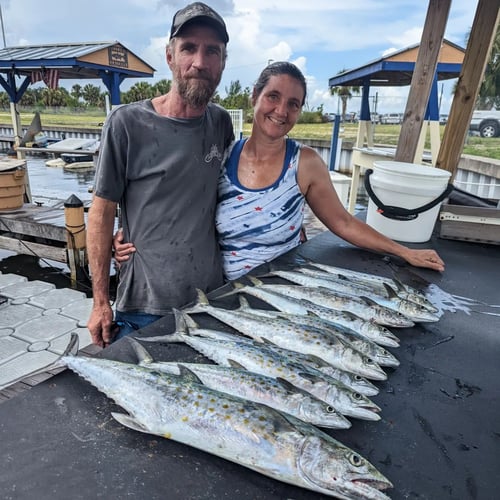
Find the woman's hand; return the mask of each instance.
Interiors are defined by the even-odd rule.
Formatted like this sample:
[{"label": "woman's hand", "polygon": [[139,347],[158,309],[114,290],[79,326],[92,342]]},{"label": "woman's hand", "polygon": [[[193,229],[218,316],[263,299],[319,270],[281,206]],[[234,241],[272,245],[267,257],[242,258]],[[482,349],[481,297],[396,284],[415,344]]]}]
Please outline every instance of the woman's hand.
[{"label": "woman's hand", "polygon": [[125,262],[130,259],[130,255],[136,251],[136,249],[133,243],[124,243],[123,238],[123,230],[120,228],[115,234],[113,238],[114,257],[117,263],[118,268],[123,262]]},{"label": "woman's hand", "polygon": [[407,262],[414,266],[419,267],[423,267],[432,269],[438,271],[444,271],[445,267],[444,262],[437,253],[437,252],[431,249],[424,249],[420,250],[407,248],[402,256]]}]

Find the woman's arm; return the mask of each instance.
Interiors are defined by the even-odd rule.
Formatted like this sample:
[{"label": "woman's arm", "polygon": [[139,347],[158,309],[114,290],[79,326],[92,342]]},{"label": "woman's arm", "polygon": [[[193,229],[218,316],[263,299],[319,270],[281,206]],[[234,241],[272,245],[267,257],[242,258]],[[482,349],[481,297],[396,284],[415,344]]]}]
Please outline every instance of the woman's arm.
[{"label": "woman's arm", "polygon": [[380,233],[348,212],[342,204],[332,184],[327,167],[319,155],[312,148],[302,147],[298,176],[299,185],[311,209],[321,222],[331,231],[351,244],[377,252],[390,254],[400,257],[412,265],[419,267],[424,267],[439,271],[444,271],[444,263],[437,253],[431,249],[415,250],[395,242]]}]

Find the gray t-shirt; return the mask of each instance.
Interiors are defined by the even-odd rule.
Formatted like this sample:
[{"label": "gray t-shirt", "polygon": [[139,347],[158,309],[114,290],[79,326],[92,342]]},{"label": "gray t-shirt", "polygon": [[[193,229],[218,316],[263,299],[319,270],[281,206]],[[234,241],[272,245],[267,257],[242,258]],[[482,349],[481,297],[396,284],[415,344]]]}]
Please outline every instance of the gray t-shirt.
[{"label": "gray t-shirt", "polygon": [[225,150],[234,136],[229,114],[219,106],[211,103],[202,117],[194,119],[177,119],[161,116],[153,109],[151,99],[114,108],[108,117],[104,126],[95,179],[95,195],[119,203],[125,241],[133,242],[137,250],[121,267],[116,306],[119,311],[164,315],[174,307],[180,307],[196,299],[196,288],[208,291],[222,285],[223,277],[214,219],[217,195],[217,182]]}]

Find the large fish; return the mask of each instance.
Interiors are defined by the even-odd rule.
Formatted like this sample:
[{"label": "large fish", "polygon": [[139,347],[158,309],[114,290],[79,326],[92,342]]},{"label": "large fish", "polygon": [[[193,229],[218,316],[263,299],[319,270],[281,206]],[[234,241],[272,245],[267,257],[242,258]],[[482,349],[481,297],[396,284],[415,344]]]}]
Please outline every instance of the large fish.
[{"label": "large fish", "polygon": [[[257,287],[287,296],[302,300],[306,300],[331,309],[343,311],[348,311],[367,321],[372,321],[380,325],[396,327],[410,327],[414,326],[414,322],[402,314],[383,306],[381,306],[371,299],[367,297],[357,297],[339,293],[324,287],[318,287],[298,285],[289,285],[264,283],[256,278],[249,276],[248,279]],[[245,293],[250,293],[246,289]]]},{"label": "large fish", "polygon": [[353,348],[350,344],[317,328],[292,322],[282,318],[268,318],[251,314],[241,311],[224,309],[212,306],[203,291],[198,290],[198,302],[184,311],[190,313],[207,313],[257,341],[267,340],[282,347],[304,353],[316,355],[336,367],[373,380],[385,380],[387,376],[380,366],[371,359]]},{"label": "large fish", "polygon": [[308,287],[312,287],[325,288],[331,290],[336,294],[340,294],[348,296],[365,298],[391,310],[398,312],[413,321],[420,322],[434,322],[439,320],[438,316],[431,312],[425,307],[402,298],[388,285],[384,283],[384,287],[386,290],[386,295],[375,293],[366,294],[366,290],[356,286],[347,280],[335,280],[316,276],[312,276],[303,272],[275,270],[271,274],[281,277],[294,283]]},{"label": "large fish", "polygon": [[211,337],[206,332],[203,336],[183,333],[175,333],[159,337],[141,338],[142,341],[147,341],[171,343],[180,342],[185,343],[219,365],[242,367],[252,372],[259,373],[276,378],[282,378],[294,385],[331,405],[343,415],[366,420],[380,420],[380,408],[365,396],[354,391],[337,380],[320,371],[304,365],[294,363],[289,359],[270,348],[256,342],[240,341],[231,341],[227,337],[223,340]]},{"label": "large fish", "polygon": [[90,358],[65,357],[64,363],[124,409],[128,414],[112,413],[113,417],[123,425],[137,431],[168,438],[226,459],[278,480],[341,499],[356,499],[389,500],[381,490],[392,487],[391,482],[363,457],[310,424],[261,404],[245,400],[207,387],[189,377],[159,373],[137,365],[104,359]]},{"label": "large fish", "polygon": [[385,327],[361,318],[350,312],[329,308],[306,299],[287,296],[263,286],[263,283],[255,277],[248,277],[256,286],[248,286],[238,282],[233,283],[233,290],[228,292],[220,297],[236,293],[244,293],[260,299],[269,304],[280,311],[286,312],[291,314],[306,315],[313,313],[322,318],[335,324],[355,331],[364,337],[380,345],[388,347],[399,347],[399,339]]},{"label": "large fish", "polygon": [[312,313],[308,315],[301,315],[285,313],[280,311],[275,311],[251,308],[245,298],[240,296],[240,306],[239,310],[246,311],[260,316],[271,317],[282,317],[296,323],[309,326],[323,330],[332,335],[334,335],[347,342],[355,349],[372,359],[378,364],[383,367],[397,367],[400,363],[394,355],[381,346],[370,340],[365,338],[354,331],[323,319]]},{"label": "large fish", "polygon": [[139,360],[139,364],[148,368],[172,374],[179,375],[185,374],[187,370],[195,375],[206,386],[252,401],[268,405],[278,410],[283,411],[312,424],[327,428],[346,429],[351,427],[351,423],[340,413],[335,408],[307,392],[300,389],[283,379],[275,378],[249,371],[245,369],[208,364],[154,361],[147,351],[135,340],[129,337],[128,340],[132,343]]}]

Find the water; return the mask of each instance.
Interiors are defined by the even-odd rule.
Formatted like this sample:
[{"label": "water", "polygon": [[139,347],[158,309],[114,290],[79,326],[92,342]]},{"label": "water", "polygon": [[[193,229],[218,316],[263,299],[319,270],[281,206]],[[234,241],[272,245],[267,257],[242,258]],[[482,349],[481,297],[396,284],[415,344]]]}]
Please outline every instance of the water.
[{"label": "water", "polygon": [[86,206],[90,203],[92,195],[90,191],[93,188],[95,169],[86,169],[79,171],[69,171],[59,167],[48,167],[44,164],[47,158],[35,157],[29,157],[27,160],[27,167],[33,202],[43,203],[44,206],[52,206],[59,201],[64,201],[74,193]]},{"label": "water", "polygon": [[[94,177],[94,169],[75,172],[67,171],[60,167],[48,167],[44,164],[47,158],[37,156],[27,157],[27,167],[33,202],[42,204],[44,206],[54,206],[64,201],[74,193],[86,206],[90,203],[92,195],[90,191],[93,187]],[[71,287],[70,274],[69,268],[64,264],[27,255],[20,255],[10,251],[0,249],[0,272],[6,274],[12,273],[24,276],[30,280],[39,280],[52,283],[58,288]],[[84,292],[89,293],[90,282],[77,283],[77,289]]]}]

